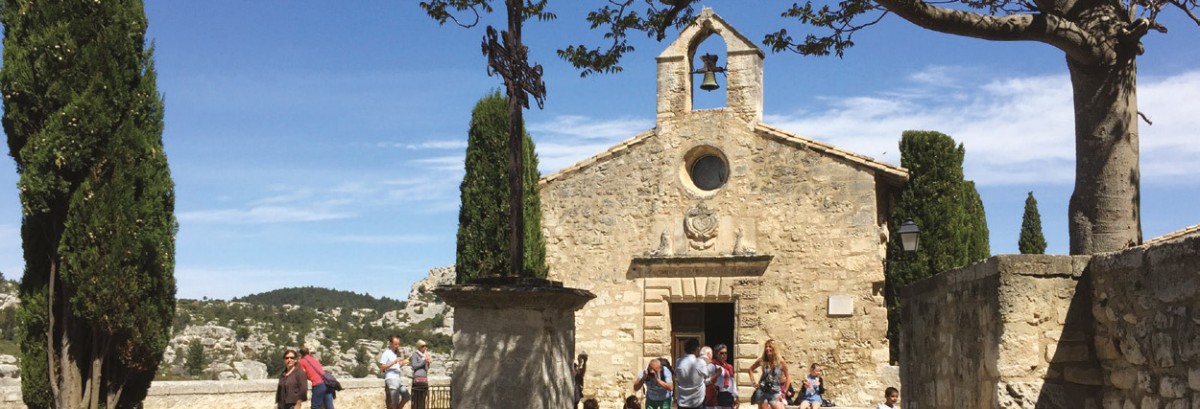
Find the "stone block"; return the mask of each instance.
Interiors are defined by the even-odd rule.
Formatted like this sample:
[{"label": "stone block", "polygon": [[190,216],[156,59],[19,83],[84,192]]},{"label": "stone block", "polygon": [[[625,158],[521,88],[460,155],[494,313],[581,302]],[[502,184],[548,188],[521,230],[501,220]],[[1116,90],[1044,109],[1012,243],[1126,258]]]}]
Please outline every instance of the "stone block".
[{"label": "stone block", "polygon": [[648,317],[665,317],[669,316],[669,304],[665,302],[647,302],[644,306],[644,314]]},{"label": "stone block", "polygon": [[1193,367],[1188,370],[1188,383],[1189,387],[1193,390],[1200,391],[1200,367]]},{"label": "stone block", "polygon": [[660,316],[645,316],[644,319],[644,324],[645,328],[668,328],[668,323],[666,317]]},{"label": "stone block", "polygon": [[1165,333],[1158,333],[1153,336],[1152,340],[1153,356],[1158,367],[1165,368],[1173,367],[1175,365],[1173,344],[1171,336]]},{"label": "stone block", "polygon": [[693,276],[688,278],[682,278],[680,279],[682,286],[682,293],[676,293],[676,295],[681,295],[685,297],[695,297],[699,295],[697,291],[697,280]]},{"label": "stone block", "polygon": [[731,279],[722,277],[720,279],[720,283],[718,287],[719,292],[717,293],[721,297],[733,297],[734,281]]},{"label": "stone block", "polygon": [[670,297],[670,292],[669,288],[652,288],[648,287],[644,292],[644,302],[660,302],[665,300]]},{"label": "stone block", "polygon": [[1121,354],[1117,349],[1111,337],[1102,335],[1098,335],[1094,337],[1094,345],[1096,349],[1096,353],[1098,358],[1103,361],[1112,361],[1121,359]]},{"label": "stone block", "polygon": [[1104,384],[1103,379],[1103,375],[1099,368],[1088,366],[1073,365],[1065,368],[1064,375],[1064,379],[1069,382],[1082,385],[1088,385],[1099,386]]},{"label": "stone block", "polygon": [[1114,370],[1109,373],[1109,381],[1112,386],[1122,390],[1132,390],[1137,384],[1138,374],[1135,368],[1124,368],[1122,369]]},{"label": "stone block", "polygon": [[1067,362],[1081,362],[1090,361],[1089,351],[1090,349],[1088,345],[1079,343],[1074,343],[1062,342],[1057,345],[1053,344],[1047,345],[1046,357],[1048,362],[1058,363]]},{"label": "stone block", "polygon": [[653,330],[648,329],[644,331],[644,342],[648,343],[657,344],[671,344],[670,332],[666,330],[659,329]]},{"label": "stone block", "polygon": [[672,296],[677,297],[685,295],[683,283],[681,279],[675,278],[669,278],[668,281],[669,288]]},{"label": "stone block", "polygon": [[1188,386],[1182,379],[1166,376],[1160,380],[1159,394],[1165,398],[1183,398],[1188,396]]}]

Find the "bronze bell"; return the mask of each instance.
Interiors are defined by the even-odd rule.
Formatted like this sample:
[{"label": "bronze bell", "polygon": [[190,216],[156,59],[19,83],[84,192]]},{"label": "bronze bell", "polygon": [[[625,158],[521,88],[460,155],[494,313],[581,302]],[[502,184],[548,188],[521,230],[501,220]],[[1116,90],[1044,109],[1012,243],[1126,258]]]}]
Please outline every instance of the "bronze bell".
[{"label": "bronze bell", "polygon": [[700,86],[701,89],[707,91],[712,91],[720,88],[719,84],[716,81],[715,76],[715,72],[709,71],[704,73],[704,77]]},{"label": "bronze bell", "polygon": [[716,81],[715,74],[719,72],[725,73],[725,68],[716,66],[716,64],[718,57],[712,54],[706,54],[701,57],[705,67],[692,72],[696,74],[704,74],[704,75],[700,88],[706,91],[712,91],[720,88],[719,84]]}]

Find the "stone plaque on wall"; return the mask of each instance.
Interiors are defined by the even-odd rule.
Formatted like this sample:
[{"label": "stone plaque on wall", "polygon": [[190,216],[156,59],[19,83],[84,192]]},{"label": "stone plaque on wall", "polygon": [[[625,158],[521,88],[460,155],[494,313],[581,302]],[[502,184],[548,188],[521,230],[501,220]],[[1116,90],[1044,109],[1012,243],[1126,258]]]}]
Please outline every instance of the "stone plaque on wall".
[{"label": "stone plaque on wall", "polygon": [[853,298],[847,295],[831,295],[828,300],[828,310],[827,314],[832,317],[847,317],[853,315]]}]

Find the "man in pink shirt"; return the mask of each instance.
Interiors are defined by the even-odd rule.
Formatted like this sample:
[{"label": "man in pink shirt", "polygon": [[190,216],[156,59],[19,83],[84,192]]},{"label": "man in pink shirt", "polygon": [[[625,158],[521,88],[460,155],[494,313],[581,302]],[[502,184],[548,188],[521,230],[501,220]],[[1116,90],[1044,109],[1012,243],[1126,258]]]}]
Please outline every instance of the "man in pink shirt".
[{"label": "man in pink shirt", "polygon": [[309,381],[312,383],[312,409],[334,409],[333,402],[333,390],[329,390],[322,377],[324,371],[322,366],[315,357],[313,357],[307,347],[300,348],[301,357],[299,363]]}]

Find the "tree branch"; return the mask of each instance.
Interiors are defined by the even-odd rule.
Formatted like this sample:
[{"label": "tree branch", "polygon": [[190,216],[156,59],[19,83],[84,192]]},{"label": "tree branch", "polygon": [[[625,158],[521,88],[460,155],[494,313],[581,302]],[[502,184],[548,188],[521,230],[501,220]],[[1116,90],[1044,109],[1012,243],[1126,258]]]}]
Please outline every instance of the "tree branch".
[{"label": "tree branch", "polygon": [[931,6],[920,0],[874,0],[879,4],[920,27],[939,32],[996,41],[1036,41],[1046,43],[1066,52],[1070,58],[1085,63],[1095,63],[1116,58],[1116,52],[1076,24],[1059,16],[1044,13],[995,16]]},{"label": "tree branch", "polygon": [[1192,1],[1190,5],[1186,4],[1184,1],[1176,0],[1168,0],[1169,3],[1175,6],[1181,10],[1196,23],[1200,26],[1200,17],[1193,13],[1192,8],[1196,8],[1196,2]]}]

